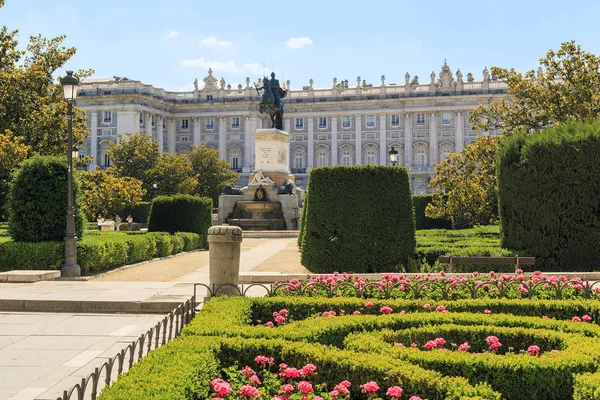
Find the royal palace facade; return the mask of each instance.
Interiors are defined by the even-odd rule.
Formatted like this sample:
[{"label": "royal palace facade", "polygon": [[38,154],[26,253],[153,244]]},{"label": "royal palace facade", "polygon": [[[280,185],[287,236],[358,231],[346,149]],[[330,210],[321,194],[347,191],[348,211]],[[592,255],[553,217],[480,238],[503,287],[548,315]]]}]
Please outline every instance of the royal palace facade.
[{"label": "royal palace facade", "polygon": [[[412,77],[407,73],[403,84],[386,83],[385,76],[381,76],[381,85],[372,85],[358,77],[355,82],[334,79],[330,88],[313,88],[313,80],[299,90],[289,90],[285,102],[284,127],[290,135],[290,167],[299,187],[306,187],[310,168],[332,165],[390,164],[388,153],[392,147],[399,151],[398,164],[406,166],[410,174],[413,193],[427,193],[427,185],[434,171],[434,166],[449,153],[458,151],[477,138],[469,122],[470,112],[480,104],[487,104],[506,96],[506,83],[497,80],[484,69],[482,79],[477,81],[470,72],[464,78],[459,69],[454,74],[445,63],[438,75],[432,72],[428,83],[420,83],[417,76]],[[210,69],[200,90],[194,81],[195,90],[190,92],[170,92],[133,80],[118,78],[84,81],[80,86],[78,105],[86,111],[90,134],[85,145],[80,147],[80,154],[94,157],[89,169],[103,168],[110,165],[109,143],[118,141],[117,135],[139,132],[151,135],[157,141],[161,152],[186,154],[191,151],[193,145],[205,144],[219,150],[219,156],[229,162],[232,169],[240,173],[240,184],[246,185],[248,174],[254,170],[254,143],[252,134],[256,129],[271,127],[268,116],[259,114],[258,107],[261,97],[249,79],[236,87],[214,77]],[[486,132],[492,136],[502,132]],[[290,87],[289,79],[284,86]]]}]

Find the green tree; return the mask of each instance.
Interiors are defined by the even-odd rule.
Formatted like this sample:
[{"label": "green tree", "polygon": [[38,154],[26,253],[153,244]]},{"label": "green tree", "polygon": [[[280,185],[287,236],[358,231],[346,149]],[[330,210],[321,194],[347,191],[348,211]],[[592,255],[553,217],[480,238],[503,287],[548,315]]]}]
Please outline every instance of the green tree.
[{"label": "green tree", "polygon": [[160,158],[160,154],[158,144],[154,141],[150,135],[139,133],[128,135],[118,135],[119,143],[110,143],[109,156],[113,163],[112,167],[118,176],[126,176],[138,179],[142,182],[142,186],[149,195],[152,190],[152,184],[155,178],[153,169],[157,164]]},{"label": "green tree", "polygon": [[157,184],[156,195],[193,194],[198,184],[198,174],[195,173],[192,165],[185,155],[169,154],[162,154],[152,170],[153,178],[153,183]]},{"label": "green tree", "polygon": [[427,205],[425,215],[430,218],[450,219],[454,227],[458,228],[471,227],[476,224],[485,225],[497,222],[498,216],[496,161],[496,154],[498,147],[498,137],[480,136],[475,143],[464,147],[460,154],[452,153],[435,166],[435,175],[429,184],[433,194],[432,202]]},{"label": "green tree", "polygon": [[491,72],[508,84],[508,97],[492,103],[488,106],[482,104],[470,115],[475,131],[486,131],[492,129],[501,129],[506,136],[520,129],[530,133],[538,132],[546,126],[560,125],[572,120],[586,120],[600,115],[600,57],[582,50],[580,46],[571,41],[563,43],[558,51],[550,50],[540,61],[540,72],[530,71],[525,74],[499,67],[492,67]]},{"label": "green tree", "polygon": [[238,178],[239,180],[239,174],[229,169],[229,163],[225,160],[219,159],[218,154],[218,150],[209,147],[205,145],[194,146],[192,151],[188,156],[193,168],[194,172],[198,174],[198,183],[195,193],[203,197],[208,197],[212,199],[214,204],[218,204],[218,197],[224,185],[233,185]]},{"label": "green tree", "polygon": [[109,172],[101,170],[82,172],[80,175],[82,194],[82,210],[88,221],[93,221],[98,214],[111,217],[122,212],[127,207],[133,207],[142,201],[145,191],[142,187],[142,182],[135,178],[118,176]]},{"label": "green tree", "polygon": [[19,137],[15,138],[12,134],[8,133],[0,133],[0,221],[5,220],[8,216],[8,210],[3,209],[8,195],[9,185],[13,172],[22,161],[27,157],[29,146],[25,145]]}]

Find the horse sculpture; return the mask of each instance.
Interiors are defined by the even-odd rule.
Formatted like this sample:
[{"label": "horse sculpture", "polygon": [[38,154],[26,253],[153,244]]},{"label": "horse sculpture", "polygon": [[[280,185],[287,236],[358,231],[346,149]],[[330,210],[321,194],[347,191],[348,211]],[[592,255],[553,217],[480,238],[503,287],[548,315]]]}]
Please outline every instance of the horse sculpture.
[{"label": "horse sculpture", "polygon": [[272,72],[272,81],[265,77],[263,81],[263,87],[259,88],[257,86],[257,92],[260,88],[264,90],[259,108],[260,113],[267,113],[271,120],[272,124],[271,128],[283,130],[283,125],[284,103],[282,99],[287,95],[287,90],[280,89],[278,81],[274,78],[275,74]]}]

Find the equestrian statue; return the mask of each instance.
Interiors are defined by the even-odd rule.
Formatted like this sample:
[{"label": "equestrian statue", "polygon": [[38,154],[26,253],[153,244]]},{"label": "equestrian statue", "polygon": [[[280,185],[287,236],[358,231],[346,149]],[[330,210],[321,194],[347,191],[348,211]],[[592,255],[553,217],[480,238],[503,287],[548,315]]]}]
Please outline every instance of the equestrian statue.
[{"label": "equestrian statue", "polygon": [[283,98],[285,98],[287,94],[287,90],[280,87],[279,80],[275,79],[275,75],[274,71],[271,75],[271,79],[264,77],[262,87],[256,87],[257,92],[260,96],[259,90],[263,90],[262,99],[259,108],[260,113],[267,113],[271,120],[272,124],[271,128],[275,128],[283,131],[283,125],[284,103]]}]

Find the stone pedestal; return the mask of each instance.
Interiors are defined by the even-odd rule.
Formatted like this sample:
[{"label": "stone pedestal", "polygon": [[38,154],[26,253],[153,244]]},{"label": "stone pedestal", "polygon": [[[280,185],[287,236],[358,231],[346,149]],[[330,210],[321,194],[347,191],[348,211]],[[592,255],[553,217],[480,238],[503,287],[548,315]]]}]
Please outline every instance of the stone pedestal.
[{"label": "stone pedestal", "polygon": [[239,295],[238,285],[239,275],[241,243],[242,239],[242,228],[235,226],[221,225],[209,228],[208,232],[209,254],[209,286],[215,291],[214,295]]}]

